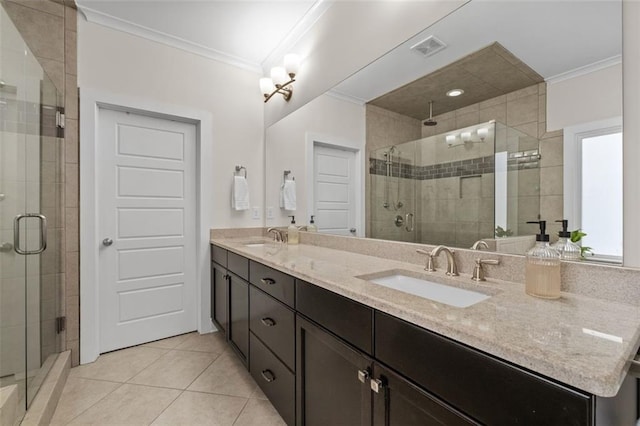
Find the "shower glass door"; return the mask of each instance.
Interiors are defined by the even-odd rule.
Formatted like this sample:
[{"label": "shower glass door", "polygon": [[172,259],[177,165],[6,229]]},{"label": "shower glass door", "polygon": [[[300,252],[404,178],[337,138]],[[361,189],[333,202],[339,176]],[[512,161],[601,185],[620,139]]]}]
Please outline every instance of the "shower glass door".
[{"label": "shower glass door", "polygon": [[0,387],[16,386],[20,403],[19,411],[23,414],[33,399],[60,349],[62,341],[58,333],[56,319],[60,312],[60,290],[63,277],[60,239],[56,232],[63,220],[62,207],[63,170],[61,130],[55,125],[62,98],[24,41],[4,9],[0,7]]}]

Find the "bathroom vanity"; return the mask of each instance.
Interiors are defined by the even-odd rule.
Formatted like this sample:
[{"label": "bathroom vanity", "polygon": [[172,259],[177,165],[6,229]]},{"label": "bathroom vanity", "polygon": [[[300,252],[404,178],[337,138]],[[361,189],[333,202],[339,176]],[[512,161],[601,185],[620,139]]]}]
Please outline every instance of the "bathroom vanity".
[{"label": "bathroom vanity", "polygon": [[640,313],[637,307],[565,293],[559,301],[538,300],[525,295],[521,284],[491,280],[484,284],[468,284],[469,276],[446,281],[442,272],[435,273],[448,285],[474,289],[490,297],[467,308],[454,307],[371,283],[367,277],[389,270],[417,276],[425,273],[416,265],[351,252],[303,244],[294,246],[272,243],[247,243],[247,239],[212,239],[212,319],[287,424],[310,425],[347,424],[351,425],[464,424],[583,425],[604,424],[637,417],[635,378],[625,378],[629,361],[640,345]]}]

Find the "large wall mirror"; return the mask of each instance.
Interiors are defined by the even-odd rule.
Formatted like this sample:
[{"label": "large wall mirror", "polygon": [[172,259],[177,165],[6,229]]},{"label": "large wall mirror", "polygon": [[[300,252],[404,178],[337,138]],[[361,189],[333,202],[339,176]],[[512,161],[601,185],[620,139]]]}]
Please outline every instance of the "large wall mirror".
[{"label": "large wall mirror", "polygon": [[[594,249],[595,259],[618,263],[622,256],[622,6],[620,1],[491,1],[473,0],[298,110],[266,129],[266,225],[285,226],[288,215],[295,215],[299,224],[307,224],[312,214],[321,232],[468,248],[481,239],[491,250],[522,255],[533,243],[537,226],[526,222],[546,219],[549,233],[556,236],[561,226],[554,221],[568,218],[570,230],[581,228],[587,234],[583,242]],[[296,197],[284,207],[281,187],[293,184]]]}]

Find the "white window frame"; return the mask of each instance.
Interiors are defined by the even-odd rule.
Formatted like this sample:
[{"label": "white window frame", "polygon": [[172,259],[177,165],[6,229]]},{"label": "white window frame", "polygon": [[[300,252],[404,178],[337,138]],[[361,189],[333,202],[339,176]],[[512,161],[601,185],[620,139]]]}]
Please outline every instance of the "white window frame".
[{"label": "white window frame", "polygon": [[[564,216],[569,222],[570,229],[578,229],[582,227],[581,219],[582,215],[582,139],[615,133],[623,133],[622,116],[566,127],[563,133],[563,186]],[[622,265],[622,257],[598,255],[600,256],[589,257],[589,260],[618,263]]]}]

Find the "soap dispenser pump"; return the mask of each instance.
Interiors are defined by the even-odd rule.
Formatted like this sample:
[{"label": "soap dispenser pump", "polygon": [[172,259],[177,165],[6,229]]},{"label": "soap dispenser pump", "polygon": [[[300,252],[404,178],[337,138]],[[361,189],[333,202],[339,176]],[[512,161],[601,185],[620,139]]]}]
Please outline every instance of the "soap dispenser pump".
[{"label": "soap dispenser pump", "polygon": [[307,231],[310,232],[317,232],[318,230],[317,226],[315,225],[314,216],[315,215],[311,215],[310,218],[310,222],[308,226],[307,227]]},{"label": "soap dispenser pump", "polygon": [[581,250],[578,245],[571,241],[571,232],[568,231],[568,220],[564,219],[555,221],[562,223],[562,231],[558,232],[559,239],[552,247],[557,250],[560,254],[562,260],[581,260]]},{"label": "soap dispenser pump", "polygon": [[536,236],[536,243],[534,247],[526,253],[525,292],[529,295],[542,298],[551,299],[556,299],[560,297],[560,289],[561,285],[560,270],[561,264],[560,253],[549,245],[549,236],[546,232],[546,221],[540,221],[526,222],[539,224],[540,231]]},{"label": "soap dispenser pump", "polygon": [[288,225],[287,238],[288,244],[293,245],[297,245],[299,242],[299,231],[296,225],[295,224],[295,216],[287,216],[291,218],[291,222],[289,226]]}]

